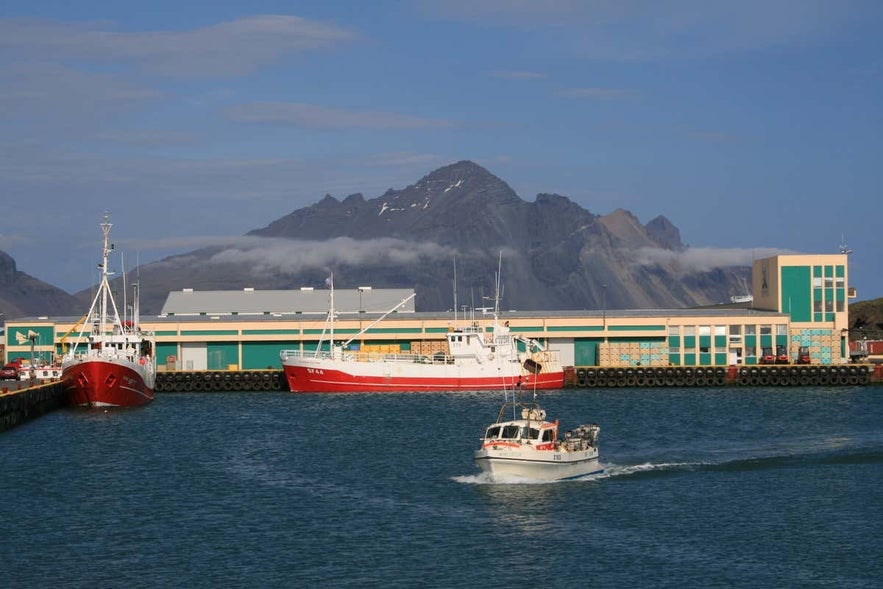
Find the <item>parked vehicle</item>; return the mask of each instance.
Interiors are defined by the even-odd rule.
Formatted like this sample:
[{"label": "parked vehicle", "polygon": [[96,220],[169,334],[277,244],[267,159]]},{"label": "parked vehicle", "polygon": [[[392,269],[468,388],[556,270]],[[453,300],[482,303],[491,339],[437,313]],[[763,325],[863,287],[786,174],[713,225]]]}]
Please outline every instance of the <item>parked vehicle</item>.
[{"label": "parked vehicle", "polygon": [[799,348],[797,357],[794,364],[810,364],[811,360],[809,352],[809,348],[806,346],[801,346]]},{"label": "parked vehicle", "polygon": [[762,348],[761,355],[759,359],[759,364],[776,364],[776,357],[773,353],[771,348]]},{"label": "parked vehicle", "polygon": [[789,364],[789,358],[786,346],[779,345],[776,350],[775,364]]},{"label": "parked vehicle", "polygon": [[17,380],[19,376],[18,370],[18,366],[13,363],[7,363],[0,371],[0,380]]}]

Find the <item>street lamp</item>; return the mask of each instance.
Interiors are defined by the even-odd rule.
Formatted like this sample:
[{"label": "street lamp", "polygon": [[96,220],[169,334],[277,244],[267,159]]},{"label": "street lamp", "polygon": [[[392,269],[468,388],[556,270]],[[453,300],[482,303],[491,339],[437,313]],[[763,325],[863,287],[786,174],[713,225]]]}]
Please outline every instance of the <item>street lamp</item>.
[{"label": "street lamp", "polygon": [[602,322],[606,332],[606,291],[607,287],[606,283],[602,285]]},{"label": "street lamp", "polygon": [[372,286],[358,286],[357,289],[359,293],[359,313],[363,313],[364,311],[362,305],[362,296],[363,292],[364,292],[372,290]]}]

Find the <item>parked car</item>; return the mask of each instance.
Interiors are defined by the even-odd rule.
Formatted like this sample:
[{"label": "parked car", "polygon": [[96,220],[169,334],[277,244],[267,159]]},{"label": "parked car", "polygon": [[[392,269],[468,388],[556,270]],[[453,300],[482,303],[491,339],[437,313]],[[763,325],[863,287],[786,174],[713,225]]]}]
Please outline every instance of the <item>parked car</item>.
[{"label": "parked car", "polygon": [[17,380],[19,376],[18,373],[18,369],[17,365],[9,363],[4,366],[0,371],[0,380]]}]

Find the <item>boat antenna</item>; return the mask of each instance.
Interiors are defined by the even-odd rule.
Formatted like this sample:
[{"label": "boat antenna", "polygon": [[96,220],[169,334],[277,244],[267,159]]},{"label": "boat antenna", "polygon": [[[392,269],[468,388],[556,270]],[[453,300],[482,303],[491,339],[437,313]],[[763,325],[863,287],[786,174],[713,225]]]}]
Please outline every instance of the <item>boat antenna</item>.
[{"label": "boat antenna", "polygon": [[416,296],[416,292],[411,294],[392,308],[386,312],[377,319],[365,327],[352,337],[342,344],[344,348],[355,339],[356,339],[366,332],[372,327],[384,319],[388,315],[403,305],[408,301]]},{"label": "boat antenna", "polygon": [[456,258],[456,254],[453,259],[453,299],[454,321],[454,325],[458,324],[457,323],[457,306],[458,302],[457,297],[457,279]]}]

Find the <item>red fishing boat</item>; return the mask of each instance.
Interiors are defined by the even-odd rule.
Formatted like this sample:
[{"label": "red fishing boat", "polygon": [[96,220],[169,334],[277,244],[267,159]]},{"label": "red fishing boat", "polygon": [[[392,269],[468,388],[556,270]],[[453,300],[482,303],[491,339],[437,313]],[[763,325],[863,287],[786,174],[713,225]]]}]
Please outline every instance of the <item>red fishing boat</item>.
[{"label": "red fishing boat", "polygon": [[473,317],[462,326],[454,328],[446,334],[447,350],[428,355],[408,353],[376,353],[349,349],[348,345],[408,300],[408,298],[345,342],[334,341],[334,305],[333,278],[330,284],[330,309],[326,322],[329,340],[320,341],[315,350],[282,350],[279,357],[291,392],[425,392],[438,391],[510,389],[520,383],[528,389],[559,389],[564,385],[564,371],[556,351],[546,349],[540,342],[511,333],[508,323],[499,320],[499,273],[495,303],[489,319]]},{"label": "red fishing boat", "polygon": [[90,407],[127,407],[145,405],[153,400],[156,371],[153,335],[139,328],[137,284],[136,283],[132,318],[121,318],[110,288],[108,258],[114,248],[109,243],[109,232],[112,226],[106,214],[101,225],[104,241],[100,286],[78,334],[62,361],[62,380],[69,405]]}]

